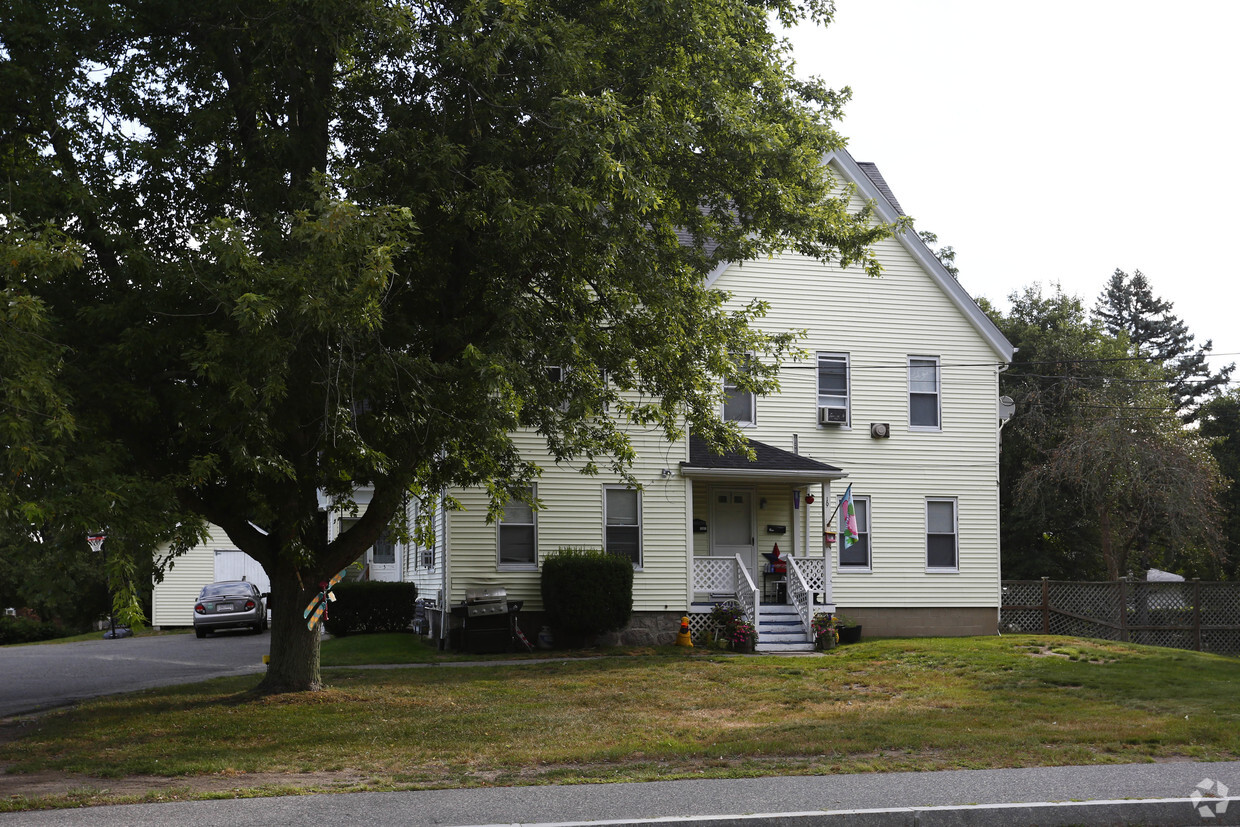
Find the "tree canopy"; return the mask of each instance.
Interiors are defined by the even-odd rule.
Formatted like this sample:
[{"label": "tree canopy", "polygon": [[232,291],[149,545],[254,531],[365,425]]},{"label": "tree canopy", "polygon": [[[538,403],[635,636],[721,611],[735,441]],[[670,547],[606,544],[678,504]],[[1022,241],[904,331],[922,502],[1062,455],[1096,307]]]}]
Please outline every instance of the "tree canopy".
[{"label": "tree canopy", "polygon": [[[265,567],[276,593],[268,691],[317,687],[318,645],[297,612],[322,581],[372,545],[408,497],[456,486],[485,486],[498,504],[538,473],[510,438],[520,428],[542,434],[553,459],[627,472],[627,422],[678,437],[686,426],[720,444],[738,440],[716,414],[724,376],[755,392],[769,390],[794,338],[751,329],[761,303],[731,313],[702,279],[717,262],[756,258],[785,249],[878,271],[867,246],[889,231],[833,194],[822,158],[842,143],[831,125],[847,95],[793,76],[788,46],[770,31],[770,19],[829,21],[830,2],[561,2],[322,0],[183,3],[172,0],[0,0],[0,234],[1,312],[0,512],[28,524],[109,529],[115,559],[134,558],[165,542],[176,552],[195,542],[208,519]],[[370,505],[347,531],[328,541],[320,499],[347,508],[358,485],[373,489]]]},{"label": "tree canopy", "polygon": [[1125,334],[1110,335],[1099,321],[1090,321],[1080,300],[1057,290],[1049,297],[1033,286],[1011,297],[1012,309],[1006,314],[985,308],[1020,353],[1019,361],[1001,376],[1001,391],[1015,400],[1018,413],[1003,430],[1001,477],[1003,568],[1005,577],[1025,578],[1043,576],[1070,579],[1114,578],[1151,566],[1217,577],[1220,546],[1218,494],[1222,484],[1206,441],[1179,420],[1160,364],[1133,354]]},{"label": "tree canopy", "polygon": [[1118,268],[1112,275],[1096,304],[1094,314],[1112,336],[1124,333],[1136,353],[1155,358],[1166,369],[1174,406],[1187,422],[1197,419],[1199,405],[1226,389],[1234,364],[1212,373],[1206,357],[1212,349],[1212,339],[1194,348],[1195,336],[1189,332],[1188,325],[1172,313],[1172,303],[1155,296],[1146,276],[1138,269],[1131,276]]}]

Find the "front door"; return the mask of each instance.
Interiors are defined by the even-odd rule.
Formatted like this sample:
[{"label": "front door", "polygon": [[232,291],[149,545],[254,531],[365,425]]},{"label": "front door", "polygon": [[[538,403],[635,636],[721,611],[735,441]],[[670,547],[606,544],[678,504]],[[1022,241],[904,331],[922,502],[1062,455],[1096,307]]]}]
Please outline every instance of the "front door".
[{"label": "front door", "polygon": [[401,581],[399,553],[397,545],[391,538],[386,528],[376,543],[369,551],[370,563],[370,579],[378,581]]},{"label": "front door", "polygon": [[712,491],[711,556],[734,556],[738,554],[757,584],[758,578],[756,561],[757,557],[754,531],[753,492],[749,490],[725,489],[716,489]]}]

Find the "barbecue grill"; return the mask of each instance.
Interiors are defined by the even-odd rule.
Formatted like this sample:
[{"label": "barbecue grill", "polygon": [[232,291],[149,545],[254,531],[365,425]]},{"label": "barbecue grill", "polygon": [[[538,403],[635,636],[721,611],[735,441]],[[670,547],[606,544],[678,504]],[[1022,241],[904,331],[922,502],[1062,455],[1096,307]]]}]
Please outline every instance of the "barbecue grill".
[{"label": "barbecue grill", "polygon": [[465,601],[452,607],[451,614],[460,621],[460,645],[463,650],[473,653],[501,653],[507,651],[513,637],[513,629],[518,613],[523,605],[523,601],[508,601],[506,589],[501,586],[467,587]]}]

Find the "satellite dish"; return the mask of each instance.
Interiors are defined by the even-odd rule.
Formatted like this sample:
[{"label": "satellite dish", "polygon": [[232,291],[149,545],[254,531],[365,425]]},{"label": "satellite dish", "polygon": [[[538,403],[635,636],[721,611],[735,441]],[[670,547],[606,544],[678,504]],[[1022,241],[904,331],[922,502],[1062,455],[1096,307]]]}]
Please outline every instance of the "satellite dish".
[{"label": "satellite dish", "polygon": [[1001,396],[998,401],[999,420],[1004,423],[1011,418],[1015,411],[1015,403],[1009,396]]}]

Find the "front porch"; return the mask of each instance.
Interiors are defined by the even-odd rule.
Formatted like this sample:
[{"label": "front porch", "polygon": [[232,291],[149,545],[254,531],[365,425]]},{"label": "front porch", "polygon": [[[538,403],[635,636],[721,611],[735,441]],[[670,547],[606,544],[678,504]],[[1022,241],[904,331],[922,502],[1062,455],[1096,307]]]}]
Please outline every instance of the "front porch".
[{"label": "front porch", "polygon": [[809,625],[816,612],[835,612],[826,562],[822,557],[803,557],[783,556],[788,568],[784,577],[786,602],[763,601],[763,593],[754,580],[740,554],[731,557],[715,556],[694,556],[692,575],[693,600],[690,605],[690,628],[694,635],[708,631],[710,612],[716,605],[734,601],[742,607],[746,617],[758,630],[757,651],[770,653],[812,651],[815,645]]},{"label": "front porch", "polygon": [[734,600],[758,631],[757,650],[771,652],[812,650],[810,623],[815,613],[835,611],[831,588],[829,550],[823,538],[823,527],[829,520],[830,483],[846,476],[840,468],[754,440],[748,440],[752,456],[736,451],[716,455],[702,439],[690,436],[690,460],[681,463],[681,472],[688,480],[692,506],[690,532],[690,622],[695,632],[706,631],[712,607]]}]

